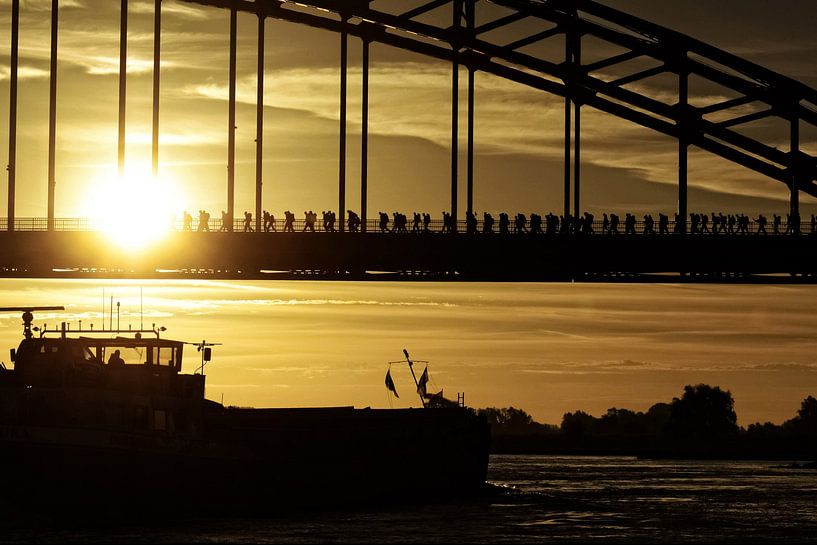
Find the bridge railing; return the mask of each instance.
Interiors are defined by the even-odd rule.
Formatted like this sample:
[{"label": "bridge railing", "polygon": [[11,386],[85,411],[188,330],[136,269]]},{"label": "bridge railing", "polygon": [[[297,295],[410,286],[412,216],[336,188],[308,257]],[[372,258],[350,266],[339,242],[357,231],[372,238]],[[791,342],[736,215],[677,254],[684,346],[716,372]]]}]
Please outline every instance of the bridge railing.
[{"label": "bridge railing", "polygon": [[[54,230],[59,231],[90,231],[94,230],[93,222],[90,218],[72,217],[66,218],[54,218]],[[48,220],[44,217],[17,217],[14,221],[14,231],[48,231]],[[0,230],[4,231],[8,230],[9,223],[8,218],[0,218]]]},{"label": "bridge railing", "polygon": [[[92,218],[67,217],[54,219],[54,231],[69,232],[88,232],[100,230]],[[211,219],[205,226],[195,219],[186,229],[181,219],[167,225],[170,231],[207,231],[211,232],[226,231],[220,219]],[[48,231],[48,223],[46,218],[38,217],[17,217],[14,222],[14,231],[29,232]],[[406,222],[405,233],[444,233],[443,220],[433,218],[426,226],[422,221],[416,229],[412,220]],[[744,233],[735,224],[730,228],[728,224],[719,227],[719,234],[757,234],[761,230],[758,222],[750,220]],[[325,232],[326,230],[320,217],[311,230],[304,219],[296,219],[292,224],[292,232]],[[391,217],[384,231],[378,219],[369,219],[366,223],[366,231],[370,233],[396,233]],[[773,221],[769,221],[764,229],[767,234],[776,235],[792,234],[786,221],[781,221],[775,230]],[[817,226],[807,220],[800,224],[799,234],[817,234]],[[592,234],[596,235],[605,234],[603,221],[596,218],[592,225]],[[269,232],[284,232],[285,222],[277,218]],[[247,232],[243,220],[235,220],[233,226],[233,232]],[[467,222],[459,219],[456,223],[456,233],[467,233]],[[645,221],[635,221],[634,227],[637,234],[645,234]],[[0,231],[8,231],[8,218],[0,218]],[[699,225],[697,235],[713,234],[713,226],[710,220],[706,232],[701,233]],[[670,234],[675,233],[675,221],[669,221],[667,227]],[[617,234],[625,234],[625,225],[623,221],[618,224]],[[477,232],[482,232],[485,223],[480,219],[477,224]],[[515,232],[514,218],[511,218],[509,232]],[[659,224],[656,220],[653,225],[653,231],[657,234],[659,230]],[[499,232],[499,223],[494,221],[493,232]],[[340,231],[340,222],[335,222],[334,232]],[[254,220],[250,226],[251,232],[255,232],[256,225]],[[543,234],[547,230],[544,223],[541,228]],[[530,231],[529,220],[524,227]],[[687,221],[687,230],[690,231],[691,223]]]}]

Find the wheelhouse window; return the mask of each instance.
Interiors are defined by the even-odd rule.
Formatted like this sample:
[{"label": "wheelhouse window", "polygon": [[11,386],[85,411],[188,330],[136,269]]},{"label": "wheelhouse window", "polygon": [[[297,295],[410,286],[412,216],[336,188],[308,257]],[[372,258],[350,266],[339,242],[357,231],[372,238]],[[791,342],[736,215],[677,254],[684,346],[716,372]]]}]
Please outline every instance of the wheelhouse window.
[{"label": "wheelhouse window", "polygon": [[170,346],[157,346],[151,348],[152,352],[152,357],[151,362],[156,365],[175,367],[176,359],[175,349]]},{"label": "wheelhouse window", "polygon": [[143,364],[147,362],[147,348],[143,346],[102,346],[102,361],[108,364]]}]

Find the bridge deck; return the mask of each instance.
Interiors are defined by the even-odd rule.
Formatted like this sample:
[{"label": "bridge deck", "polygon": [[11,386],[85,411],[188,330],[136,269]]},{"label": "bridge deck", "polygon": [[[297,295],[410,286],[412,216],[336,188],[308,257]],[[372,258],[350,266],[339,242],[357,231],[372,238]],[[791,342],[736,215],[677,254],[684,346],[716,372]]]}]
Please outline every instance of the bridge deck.
[{"label": "bridge deck", "polygon": [[707,236],[585,235],[416,234],[368,233],[275,233],[175,232],[151,247],[141,250],[123,249],[98,232],[0,232],[0,277],[85,278],[130,278],[349,279],[451,280],[468,281],[607,281],[672,282],[678,281],[795,282],[817,283],[817,236],[711,235]]}]

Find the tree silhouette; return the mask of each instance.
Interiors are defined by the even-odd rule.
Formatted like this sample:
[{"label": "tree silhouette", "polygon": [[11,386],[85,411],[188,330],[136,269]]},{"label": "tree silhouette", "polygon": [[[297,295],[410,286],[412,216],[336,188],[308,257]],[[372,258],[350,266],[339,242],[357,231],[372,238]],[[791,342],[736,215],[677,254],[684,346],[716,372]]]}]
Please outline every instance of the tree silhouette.
[{"label": "tree silhouette", "polygon": [[672,436],[684,439],[706,439],[711,440],[724,438],[736,434],[739,430],[731,392],[704,384],[700,384],[693,386],[689,385],[685,386],[683,395],[680,399],[674,398],[670,407],[670,417],[665,430]]},{"label": "tree silhouette", "polygon": [[812,396],[807,396],[801,403],[801,407],[794,418],[784,423],[783,427],[796,433],[812,435],[817,435],[817,400]]}]

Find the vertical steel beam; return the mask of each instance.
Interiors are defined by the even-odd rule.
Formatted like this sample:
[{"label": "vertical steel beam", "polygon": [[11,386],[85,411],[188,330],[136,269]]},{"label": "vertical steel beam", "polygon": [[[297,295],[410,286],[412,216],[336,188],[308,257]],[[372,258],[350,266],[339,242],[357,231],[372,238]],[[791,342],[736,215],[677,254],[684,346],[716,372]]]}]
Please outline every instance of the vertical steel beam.
[{"label": "vertical steel beam", "polygon": [[125,163],[126,116],[126,97],[127,75],[128,21],[128,0],[121,0],[120,39],[119,93],[119,116],[118,123],[119,127],[118,140],[118,171],[121,177],[124,173]]},{"label": "vertical steel beam", "polygon": [[265,84],[265,15],[259,11],[258,15],[257,84],[257,95],[256,148],[256,194],[255,199],[256,233],[262,233],[263,174],[263,150],[264,128],[264,106]]},{"label": "vertical steel beam", "polygon": [[576,102],[574,112],[574,180],[573,188],[574,192],[573,199],[573,216],[577,218],[581,215],[580,192],[581,170],[581,104]]},{"label": "vertical steel beam", "polygon": [[[455,231],[457,224],[458,178],[458,147],[459,127],[458,123],[459,115],[459,64],[458,59],[459,47],[459,39],[458,35],[452,45],[453,53],[452,71],[451,138],[451,210],[452,224]],[[453,17],[453,27],[455,31],[459,31],[461,25],[462,7],[462,0],[454,0],[452,3]]]},{"label": "vertical steel beam", "polygon": [[681,224],[679,230],[680,234],[686,234],[687,230],[688,208],[688,145],[687,122],[686,118],[688,114],[688,75],[683,67],[679,76],[679,96],[677,125],[678,129],[678,200],[677,208],[678,214]]},{"label": "vertical steel beam", "polygon": [[796,113],[795,107],[790,124],[790,171],[790,210],[791,218],[794,219],[799,216],[800,211],[799,202],[799,183],[800,179],[799,174],[800,132],[799,119]]},{"label": "vertical steel beam", "polygon": [[237,49],[237,8],[232,8],[230,13],[229,80],[228,129],[228,164],[227,211],[229,224],[226,231],[232,232],[234,227],[234,212],[235,205],[234,201],[235,187],[235,149],[236,127],[236,81]]},{"label": "vertical steel beam", "polygon": [[7,167],[8,171],[8,223],[6,228],[10,231],[14,231],[15,215],[16,156],[17,132],[17,108],[19,49],[19,20],[20,0],[12,0],[11,39],[10,94],[9,129],[9,162]]},{"label": "vertical steel beam", "polygon": [[[581,215],[581,207],[580,198],[581,192],[580,188],[581,176],[581,101],[578,97],[574,96],[574,169],[573,191],[574,189],[573,216],[577,218]],[[573,63],[572,67],[575,75],[579,75],[581,68],[581,33],[577,30],[573,36],[573,49],[572,56]]]},{"label": "vertical steel beam", "polygon": [[[467,114],[468,118],[467,139],[467,212],[474,214],[473,201],[474,169],[474,134],[475,100],[475,71],[472,67],[468,67],[468,97]],[[466,7],[466,23],[469,33],[472,37],[475,24],[475,14],[476,0],[467,0]]]},{"label": "vertical steel beam", "polygon": [[362,73],[361,130],[361,213],[360,215],[362,232],[366,232],[367,226],[368,174],[368,140],[369,98],[369,52],[370,44],[367,38],[363,38],[362,45]]},{"label": "vertical steel beam", "polygon": [[58,58],[58,34],[59,12],[59,0],[52,0],[51,13],[51,34],[49,100],[49,132],[47,206],[47,229],[51,231],[55,230],[55,199],[56,177],[56,133]]},{"label": "vertical steel beam", "polygon": [[159,174],[159,123],[160,101],[161,51],[162,9],[162,0],[155,0],[154,9],[154,52],[153,75],[153,94],[152,99],[153,103],[152,132],[152,174],[155,180]]},{"label": "vertical steel beam", "polygon": [[[572,86],[570,77],[565,82],[567,89],[564,106],[564,184],[563,193],[564,197],[563,210],[564,218],[570,214],[571,196],[571,133],[572,111],[572,104],[570,94]],[[567,31],[564,38],[565,40],[565,58],[566,64],[568,67],[572,59],[571,35]]]},{"label": "vertical steel beam", "polygon": [[340,83],[340,109],[339,132],[339,176],[338,193],[339,197],[338,208],[338,214],[340,218],[339,228],[342,233],[345,229],[345,223],[343,220],[345,212],[346,174],[346,149],[347,127],[347,89],[348,47],[348,34],[345,29],[346,20],[344,18],[344,29],[341,33]]},{"label": "vertical steel beam", "polygon": [[474,171],[474,120],[475,100],[474,96],[475,76],[475,71],[469,68],[468,73],[468,119],[467,142],[467,209],[469,213],[473,213],[473,193]]}]

